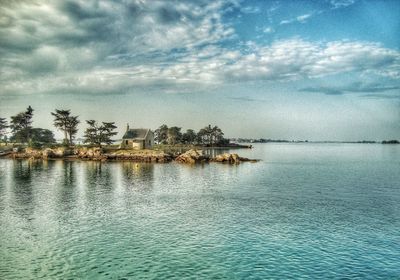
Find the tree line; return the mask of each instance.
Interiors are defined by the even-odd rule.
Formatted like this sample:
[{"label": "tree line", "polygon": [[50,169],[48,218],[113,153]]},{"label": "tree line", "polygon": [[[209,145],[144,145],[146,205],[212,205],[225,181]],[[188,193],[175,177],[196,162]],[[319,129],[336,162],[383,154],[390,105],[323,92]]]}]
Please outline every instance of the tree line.
[{"label": "tree line", "polygon": [[167,144],[172,145],[179,144],[206,145],[210,146],[226,144],[230,141],[222,136],[225,134],[222,131],[218,126],[214,126],[208,125],[201,129],[197,132],[192,129],[187,129],[186,132],[182,132],[182,128],[176,126],[168,127],[165,123],[155,130],[155,142],[159,144]]},{"label": "tree line", "polygon": [[[33,128],[32,123],[34,110],[30,105],[26,110],[10,117],[10,122],[8,123],[6,118],[0,118],[0,141],[27,144],[33,147],[39,147],[45,145],[56,143],[54,134],[51,130],[40,128]],[[155,141],[159,144],[168,144],[172,145],[179,144],[206,145],[210,146],[226,144],[230,141],[225,139],[222,130],[217,126],[208,125],[196,132],[194,129],[188,129],[183,133],[181,127],[174,126],[168,127],[165,123],[155,130]],[[98,122],[94,120],[85,120],[87,126],[83,134],[84,143],[101,147],[102,144],[111,144],[115,141],[111,138],[118,134],[116,131],[117,127],[114,122]],[[50,114],[53,118],[53,126],[64,134],[63,145],[68,146],[74,145],[75,138],[78,132],[78,126],[80,123],[79,116],[73,115],[70,110],[60,109],[56,109]],[[8,133],[10,129],[11,137],[7,138]]]},{"label": "tree line", "polygon": [[[34,109],[29,105],[26,110],[10,117],[10,122],[8,123],[6,118],[0,117],[0,139],[7,144],[9,142],[27,144],[32,147],[37,147],[50,144],[55,144],[56,142],[54,134],[51,130],[40,128],[34,128],[32,125],[32,121]],[[100,124],[94,120],[86,120],[87,127],[84,132],[84,143],[101,147],[102,144],[109,144],[113,143],[112,137],[116,135],[116,131],[117,127],[114,122],[103,122]],[[79,116],[73,116],[70,110],[58,109],[50,113],[53,117],[53,126],[64,134],[63,145],[74,145],[74,141],[78,132],[78,126],[80,122]],[[8,129],[10,129],[11,135],[8,139]]]}]

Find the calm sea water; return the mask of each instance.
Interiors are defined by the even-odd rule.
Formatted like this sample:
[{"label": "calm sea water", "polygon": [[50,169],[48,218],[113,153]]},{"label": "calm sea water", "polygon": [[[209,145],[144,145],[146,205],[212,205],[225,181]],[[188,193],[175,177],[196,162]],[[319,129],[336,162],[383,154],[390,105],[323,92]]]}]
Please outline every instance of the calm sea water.
[{"label": "calm sea water", "polygon": [[213,164],[194,166],[174,164],[148,164],[50,161],[40,162],[0,160],[0,279],[276,279],[400,279],[400,145],[314,144],[259,144],[252,150],[237,150],[241,155],[264,160],[258,163],[246,163],[236,166]]}]

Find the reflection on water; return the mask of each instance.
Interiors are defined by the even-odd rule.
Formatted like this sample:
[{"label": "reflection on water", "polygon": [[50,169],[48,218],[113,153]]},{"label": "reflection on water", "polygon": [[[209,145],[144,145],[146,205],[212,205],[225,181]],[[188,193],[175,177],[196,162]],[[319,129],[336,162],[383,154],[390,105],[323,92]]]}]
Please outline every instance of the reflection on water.
[{"label": "reflection on water", "polygon": [[74,163],[71,161],[60,161],[60,163],[62,163],[63,176],[62,177],[62,185],[65,186],[75,186],[76,184],[76,176],[74,168]]},{"label": "reflection on water", "polygon": [[211,157],[216,157],[217,155],[231,152],[232,153],[238,153],[234,150],[232,150],[232,151],[228,149],[213,149],[209,148],[207,149],[203,149],[203,152],[205,155],[209,155]]},{"label": "reflection on water", "polygon": [[57,161],[55,162],[51,162],[52,166],[56,165],[56,174],[54,175],[57,179],[55,186],[59,186],[54,190],[56,200],[57,198],[57,214],[59,220],[64,220],[69,217],[64,214],[67,213],[76,207],[76,203],[77,199],[76,194],[77,190],[77,176],[75,168],[75,163],[71,161]]},{"label": "reflection on water", "polygon": [[40,172],[37,162],[29,160],[25,161],[17,160],[13,162],[13,167],[12,171],[13,177],[15,184],[12,185],[12,189],[14,202],[12,206],[13,206],[16,213],[21,217],[25,217],[28,221],[33,213],[34,205],[34,196],[32,188],[32,173],[34,168],[36,171]]},{"label": "reflection on water", "polygon": [[108,165],[105,163],[98,161],[89,161],[85,166],[86,176],[86,180],[89,186],[100,186],[109,189],[112,187],[112,176],[111,171]]},{"label": "reflection on water", "polygon": [[[263,158],[262,162],[254,164],[248,163],[233,166],[214,164],[193,165],[120,162],[26,161],[0,160],[0,279],[183,279],[187,278],[210,279],[397,279],[400,274],[400,219],[400,173],[400,147],[377,145],[364,145],[264,144],[251,149],[230,151],[251,158]],[[207,150],[212,157],[226,150]]]},{"label": "reflection on water", "polygon": [[152,186],[154,179],[154,164],[148,163],[142,163],[124,162],[120,165],[122,165],[122,173],[124,185],[133,187],[134,188],[142,188],[142,190],[150,190]]}]

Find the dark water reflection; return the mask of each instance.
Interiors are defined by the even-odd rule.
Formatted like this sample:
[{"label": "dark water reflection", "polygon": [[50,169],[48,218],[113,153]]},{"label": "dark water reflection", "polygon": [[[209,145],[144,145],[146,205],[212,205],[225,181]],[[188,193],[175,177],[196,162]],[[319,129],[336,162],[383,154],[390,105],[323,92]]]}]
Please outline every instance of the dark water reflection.
[{"label": "dark water reflection", "polygon": [[122,174],[124,185],[132,187],[138,189],[138,188],[144,191],[151,191],[154,180],[154,164],[146,163],[141,164],[130,162],[122,162]]},{"label": "dark water reflection", "polygon": [[57,216],[59,221],[63,221],[69,218],[69,215],[64,215],[71,212],[76,206],[77,198],[77,191],[78,185],[76,167],[74,162],[68,161],[57,161],[55,162],[50,162],[50,166],[56,166],[57,168],[54,175],[57,179],[54,186],[55,187],[54,194],[56,199],[57,211],[58,215]]},{"label": "dark water reflection", "polygon": [[208,148],[210,149],[205,149],[204,148],[203,153],[210,156],[211,157],[215,157],[220,154],[232,152],[230,153],[238,153],[238,151],[243,151],[241,150],[237,150],[221,149],[214,149]]},{"label": "dark water reflection", "polygon": [[28,221],[30,220],[34,210],[34,197],[32,181],[33,180],[32,175],[35,170],[40,173],[39,163],[32,161],[14,161],[12,171],[13,179],[16,183],[12,185],[13,201],[12,207],[13,205],[14,210],[20,217],[24,218]]},{"label": "dark water reflection", "polygon": [[[95,162],[49,161],[45,162],[0,160],[0,279],[186,279],[190,277],[200,279],[398,279],[400,274],[400,183],[400,146],[366,145],[264,144],[251,149],[230,151],[251,158],[263,158],[262,162],[237,165],[207,164],[195,166],[174,164],[145,164],[126,162],[113,163]],[[210,151],[212,156],[225,151]]]}]

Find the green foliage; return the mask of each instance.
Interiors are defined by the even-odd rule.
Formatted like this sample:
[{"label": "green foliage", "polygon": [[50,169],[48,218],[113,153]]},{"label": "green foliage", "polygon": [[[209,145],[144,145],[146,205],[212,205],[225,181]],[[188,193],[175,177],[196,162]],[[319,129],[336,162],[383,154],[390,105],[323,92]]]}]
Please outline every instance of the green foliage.
[{"label": "green foliage", "polygon": [[54,137],[54,133],[51,131],[47,129],[37,128],[33,128],[31,132],[32,138],[33,141],[45,144],[55,143],[56,141]]},{"label": "green foliage", "polygon": [[0,141],[3,140],[6,142],[7,141],[6,134],[6,129],[9,127],[7,123],[6,118],[0,118]]},{"label": "green foliage", "polygon": [[168,144],[173,145],[181,142],[182,137],[181,128],[175,126],[173,127],[168,128],[167,135],[167,140]]},{"label": "green foliage", "polygon": [[160,144],[167,144],[168,134],[168,126],[164,124],[159,127],[159,128],[155,130],[155,141]]},{"label": "green foliage", "polygon": [[99,127],[100,143],[105,143],[109,145],[113,143],[115,141],[110,138],[118,134],[114,131],[117,127],[114,122],[102,122],[102,125]]},{"label": "green foliage", "polygon": [[88,143],[89,144],[94,145],[98,143],[98,128],[97,124],[95,120],[87,120],[86,123],[90,126],[85,130],[84,135],[84,143]]},{"label": "green foliage", "polygon": [[187,130],[182,136],[182,142],[186,144],[193,144],[195,143],[197,139],[197,135],[195,131],[192,129],[187,129]]},{"label": "green foliage", "polygon": [[198,134],[198,141],[204,144],[206,144],[212,146],[216,144],[223,144],[220,142],[224,140],[223,136],[224,134],[221,129],[217,126],[211,127],[213,126],[209,125],[200,130]]},{"label": "green foliage", "polygon": [[31,137],[28,144],[29,147],[38,148],[42,147],[43,145],[47,145],[56,143],[53,132],[47,129],[37,128],[32,128],[31,133]]},{"label": "green foliage", "polygon": [[213,146],[214,145],[224,145],[229,144],[229,140],[223,137],[224,134],[221,129],[217,126],[213,126],[209,125],[203,128],[197,133],[193,129],[189,129],[184,133],[181,132],[181,128],[176,126],[170,127],[164,124],[155,130],[155,139],[156,143],[163,145],[167,144],[171,145],[184,144],[188,144],[192,145],[196,144]]},{"label": "green foliage", "polygon": [[229,139],[223,138],[219,140],[217,144],[220,145],[228,145],[230,143]]},{"label": "green foliage", "polygon": [[64,138],[63,143],[64,145],[73,144],[73,140],[78,131],[77,127],[80,122],[78,119],[78,116],[71,116],[70,110],[63,110],[55,109],[55,112],[51,112],[51,115],[55,116],[54,117],[54,121],[53,123],[56,128],[64,132]]},{"label": "green foliage", "polygon": [[22,143],[28,143],[31,137],[32,123],[33,111],[34,111],[31,106],[28,106],[28,107],[25,112],[21,112],[16,115],[11,117],[11,123],[10,127],[12,131],[13,134],[12,139],[15,141]]},{"label": "green foliage", "polygon": [[108,145],[114,142],[114,140],[110,139],[118,133],[114,131],[117,127],[114,122],[102,122],[102,125],[99,126],[95,120],[88,120],[86,121],[89,126],[85,131],[84,135],[85,141],[84,139],[84,143],[87,143],[91,145],[101,146],[102,143],[108,144]]},{"label": "green foliage", "polygon": [[78,131],[77,127],[80,122],[78,119],[78,116],[72,116],[67,120],[67,124],[66,126],[67,132],[69,136],[69,143],[72,145],[76,135]]}]

